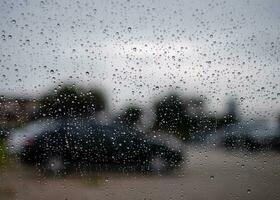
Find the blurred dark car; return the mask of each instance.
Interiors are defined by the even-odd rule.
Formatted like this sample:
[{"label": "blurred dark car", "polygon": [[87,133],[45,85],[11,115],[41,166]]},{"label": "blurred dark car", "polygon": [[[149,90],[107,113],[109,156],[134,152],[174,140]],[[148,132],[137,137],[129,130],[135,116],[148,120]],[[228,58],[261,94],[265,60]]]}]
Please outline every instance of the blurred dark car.
[{"label": "blurred dark car", "polygon": [[33,137],[29,137],[27,142],[25,142],[20,155],[21,159],[26,163],[38,165],[43,170],[53,173],[58,173],[72,168],[79,169],[90,168],[96,166],[111,166],[120,166],[131,167],[138,170],[166,171],[179,167],[183,160],[183,154],[178,145],[172,147],[157,137],[148,136],[143,133],[133,129],[116,124],[110,125],[100,125],[91,120],[67,120],[67,121],[56,124],[56,128],[48,129]]}]

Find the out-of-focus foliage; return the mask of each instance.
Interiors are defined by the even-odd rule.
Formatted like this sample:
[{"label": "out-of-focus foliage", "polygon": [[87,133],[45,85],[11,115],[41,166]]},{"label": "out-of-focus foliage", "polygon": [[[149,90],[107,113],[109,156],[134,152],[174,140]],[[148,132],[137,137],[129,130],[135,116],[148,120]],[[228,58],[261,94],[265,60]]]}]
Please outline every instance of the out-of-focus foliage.
[{"label": "out-of-focus foliage", "polygon": [[238,118],[235,109],[229,109],[224,115],[220,116],[215,116],[208,114],[205,108],[205,103],[202,98],[197,97],[193,97],[184,99],[184,98],[177,94],[170,94],[165,96],[158,101],[154,104],[156,119],[153,126],[153,129],[158,130],[158,129],[166,131],[174,134],[178,137],[184,140],[189,140],[193,135],[198,134],[222,127],[228,124],[237,122]]},{"label": "out-of-focus foliage", "polygon": [[155,109],[156,119],[154,124],[154,128],[159,129],[170,131],[176,131],[180,133],[181,134],[187,134],[188,130],[190,129],[188,121],[189,116],[186,114],[188,114],[186,108],[187,108],[184,104],[183,99],[182,101],[181,97],[176,94],[171,94],[169,95],[164,97],[157,102],[155,104]]},{"label": "out-of-focus foliage", "polygon": [[116,119],[116,121],[117,121],[128,126],[134,126],[141,120],[141,116],[143,115],[141,108],[140,108],[136,106],[129,106],[120,113]]},{"label": "out-of-focus foliage", "polygon": [[[9,124],[19,126],[31,120],[44,117],[63,118],[67,118],[83,116],[90,116],[94,118],[99,111],[105,110],[107,101],[102,90],[92,89],[85,89],[74,84],[66,84],[53,89],[39,99],[31,99],[19,100],[19,98],[2,98],[1,117],[1,127],[7,127],[12,128]],[[166,95],[154,102],[152,111],[155,115],[155,119],[152,126],[152,131],[164,131],[174,135],[183,140],[188,141],[197,136],[214,130],[229,124],[238,122],[239,118],[237,110],[237,106],[233,100],[229,102],[227,110],[224,114],[216,115],[207,111],[205,99],[200,96],[191,96],[187,97],[175,93],[171,93]],[[115,117],[114,121],[122,124],[126,126],[134,126],[143,125],[143,129],[147,129],[143,120],[144,113],[142,108],[138,106],[130,105],[117,114],[111,113]],[[16,117],[12,117],[13,111]],[[13,122],[16,120],[18,123]]]},{"label": "out-of-focus foliage", "polygon": [[92,89],[90,90],[86,90],[76,87],[72,85],[67,85],[60,87],[54,92],[47,95],[41,98],[40,103],[39,115],[42,117],[50,116],[53,117],[67,117],[74,116],[89,115],[93,115],[97,112],[105,109],[106,103],[105,97],[101,91]]},{"label": "out-of-focus foliage", "polygon": [[[67,118],[83,116],[87,116],[96,117],[97,112],[105,110],[107,101],[102,90],[92,89],[86,89],[79,87],[74,84],[66,84],[53,89],[39,99],[33,99],[17,100],[20,98],[2,98],[1,117],[1,127],[6,127],[11,128],[20,126],[31,120],[44,117],[63,118]],[[171,93],[164,96],[153,103],[153,108],[150,112],[155,114],[155,119],[152,126],[152,131],[158,130],[168,132],[175,135],[181,139],[187,141],[199,135],[206,133],[232,123],[238,122],[239,118],[236,105],[233,100],[229,102],[227,111],[223,114],[217,115],[207,112],[205,98],[194,96],[185,97],[175,93]],[[131,105],[121,110],[117,115],[114,112],[108,115],[117,116],[113,120],[126,126],[131,126],[138,127],[139,124],[142,128],[146,129],[146,125],[142,117],[146,114],[140,106]],[[15,117],[11,117],[14,113]],[[10,126],[10,124],[15,126]]]}]

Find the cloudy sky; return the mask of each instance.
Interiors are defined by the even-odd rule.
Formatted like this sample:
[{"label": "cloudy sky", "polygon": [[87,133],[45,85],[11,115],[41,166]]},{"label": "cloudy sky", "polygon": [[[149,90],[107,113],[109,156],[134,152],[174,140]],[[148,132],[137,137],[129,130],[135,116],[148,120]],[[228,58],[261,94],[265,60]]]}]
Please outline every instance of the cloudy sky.
[{"label": "cloudy sky", "polygon": [[175,91],[182,92],[185,96],[196,95],[202,95],[207,98],[209,111],[220,111],[224,108],[226,100],[235,98],[245,116],[275,116],[280,110],[279,100],[280,96],[280,71],[279,67],[280,51],[280,1],[276,0],[263,1],[259,0],[245,1],[241,0],[231,1],[208,0],[198,1],[183,0],[171,1],[167,0],[111,1],[104,0],[96,1],[49,1],[12,1],[0,1],[1,48],[0,69],[1,74],[0,87],[2,94],[10,94],[30,96],[39,96],[53,87],[64,82],[75,82],[86,87],[99,87],[104,88],[113,109],[130,102],[135,102],[142,105],[148,104],[158,96],[168,91]]}]

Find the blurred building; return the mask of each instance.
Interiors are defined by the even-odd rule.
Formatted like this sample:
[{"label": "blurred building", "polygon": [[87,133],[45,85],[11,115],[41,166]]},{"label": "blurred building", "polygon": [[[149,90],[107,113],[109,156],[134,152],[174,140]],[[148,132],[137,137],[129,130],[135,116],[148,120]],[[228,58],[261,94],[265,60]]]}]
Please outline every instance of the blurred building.
[{"label": "blurred building", "polygon": [[14,127],[19,125],[30,120],[35,116],[37,111],[38,111],[39,106],[39,102],[34,99],[29,98],[17,97],[1,96],[0,99],[0,126],[3,127]]}]

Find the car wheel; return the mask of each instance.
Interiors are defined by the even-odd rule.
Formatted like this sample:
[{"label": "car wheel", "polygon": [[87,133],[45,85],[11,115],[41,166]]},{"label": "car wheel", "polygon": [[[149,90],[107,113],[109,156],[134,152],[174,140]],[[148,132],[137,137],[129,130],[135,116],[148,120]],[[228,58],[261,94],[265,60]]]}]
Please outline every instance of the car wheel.
[{"label": "car wheel", "polygon": [[150,171],[154,173],[159,173],[166,172],[168,168],[168,163],[165,158],[164,158],[160,156],[153,156],[150,160],[149,167]]}]

